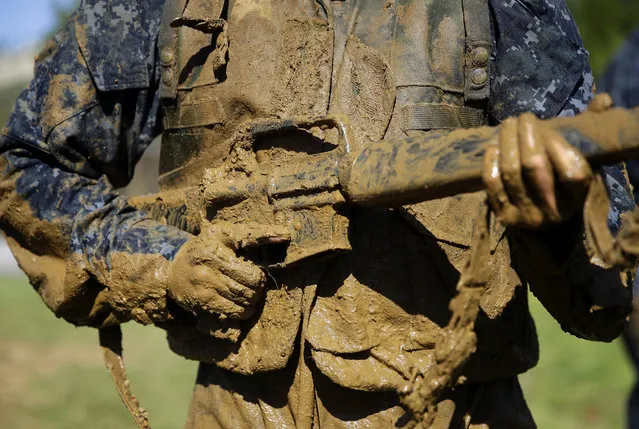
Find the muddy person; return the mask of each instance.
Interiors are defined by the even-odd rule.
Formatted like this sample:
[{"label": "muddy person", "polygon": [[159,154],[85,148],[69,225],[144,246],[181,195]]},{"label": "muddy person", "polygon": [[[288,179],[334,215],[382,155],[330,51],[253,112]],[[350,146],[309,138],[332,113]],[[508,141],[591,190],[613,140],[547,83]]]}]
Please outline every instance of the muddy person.
[{"label": "muddy person", "polygon": [[[592,104],[593,79],[577,28],[563,0],[512,1],[492,0],[166,0],[86,0],[36,58],[34,80],[19,98],[0,139],[0,225],[20,265],[49,309],[72,324],[102,328],[133,321],[166,329],[171,351],[201,362],[187,422],[188,428],[396,427],[411,421],[399,398],[416,373],[425,373],[437,363],[433,350],[451,316],[449,308],[486,194],[493,212],[489,255],[483,261],[489,276],[476,325],[477,347],[457,384],[440,398],[432,428],[535,428],[517,378],[538,361],[538,342],[526,299],[529,287],[566,332],[589,340],[611,341],[620,334],[632,305],[626,273],[603,265],[584,232],[593,219],[585,202],[592,192],[610,193],[609,225],[615,231],[622,211],[632,205],[621,166],[592,171],[582,156],[540,120],[610,107],[605,96]],[[244,246],[276,247],[290,239],[288,232],[264,207],[257,192],[224,212],[194,207],[204,183],[225,187],[224,173],[248,176],[255,165],[290,165],[341,143],[331,126],[262,136],[251,152],[243,149],[242,133],[259,121],[323,117],[344,117],[352,137],[350,150],[381,147],[389,140],[445,135],[455,129],[500,126],[493,148],[485,152],[485,191],[397,207],[309,209],[296,229],[349,226],[344,246],[332,242],[325,257],[267,269]],[[143,151],[159,133],[162,137],[159,183],[162,193],[150,204],[125,199],[115,190],[127,184]]]}]

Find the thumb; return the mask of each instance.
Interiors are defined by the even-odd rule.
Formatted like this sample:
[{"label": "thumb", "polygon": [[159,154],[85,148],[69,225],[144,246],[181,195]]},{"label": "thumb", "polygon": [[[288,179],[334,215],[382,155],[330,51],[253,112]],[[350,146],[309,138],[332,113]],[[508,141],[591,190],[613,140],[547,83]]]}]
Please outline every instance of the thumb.
[{"label": "thumb", "polygon": [[599,113],[604,112],[609,109],[613,107],[614,103],[611,97],[608,93],[598,93],[594,98],[588,105],[588,111]]},{"label": "thumb", "polygon": [[228,222],[216,222],[211,228],[211,232],[226,245],[236,250],[259,246],[267,244],[277,244],[289,242],[292,238],[288,228],[280,225],[267,225],[255,223],[250,223],[236,224]]}]

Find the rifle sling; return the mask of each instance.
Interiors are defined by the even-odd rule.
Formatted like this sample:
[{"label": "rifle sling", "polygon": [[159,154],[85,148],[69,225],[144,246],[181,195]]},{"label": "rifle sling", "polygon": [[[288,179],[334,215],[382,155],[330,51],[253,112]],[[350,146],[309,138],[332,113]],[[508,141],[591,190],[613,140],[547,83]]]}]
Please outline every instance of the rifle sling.
[{"label": "rifle sling", "polygon": [[114,383],[117,391],[122,401],[139,429],[151,429],[146,410],[140,406],[139,402],[135,396],[131,393],[130,386],[130,381],[128,380],[122,355],[123,350],[122,345],[122,333],[121,328],[118,324],[117,326],[99,329],[99,339],[104,361]]}]

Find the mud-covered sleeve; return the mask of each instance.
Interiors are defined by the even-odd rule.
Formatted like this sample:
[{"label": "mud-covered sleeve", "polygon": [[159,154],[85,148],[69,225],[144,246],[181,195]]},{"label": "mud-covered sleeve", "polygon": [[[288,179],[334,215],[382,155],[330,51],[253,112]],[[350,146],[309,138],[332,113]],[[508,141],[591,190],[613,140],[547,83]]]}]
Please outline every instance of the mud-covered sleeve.
[{"label": "mud-covered sleeve", "polygon": [[599,173],[602,178],[601,194],[607,194],[609,202],[606,220],[605,199],[599,198],[593,201],[595,205],[603,204],[602,216],[588,216],[592,203],[586,205],[583,216],[578,215],[559,226],[544,232],[509,231],[513,265],[520,277],[565,331],[582,338],[599,341],[611,341],[621,334],[632,308],[632,273],[608,265],[594,250],[593,237],[585,232],[585,222],[597,222],[597,228],[608,228],[613,238],[621,228],[623,218],[635,208],[623,166],[616,165],[602,168]]},{"label": "mud-covered sleeve", "polygon": [[[573,116],[586,109],[593,96],[593,77],[588,61],[588,56],[572,16],[563,0],[522,1],[489,0],[493,14],[494,50],[490,111],[496,122],[531,111],[543,119],[559,116]],[[578,216],[549,232],[534,233],[517,230],[509,231],[513,265],[522,279],[565,330],[581,337],[596,340],[610,341],[618,336],[623,328],[631,303],[630,277],[615,268],[604,268],[591,253],[585,235],[583,218]],[[623,213],[633,209],[633,204],[623,165],[604,167],[600,172],[611,202],[608,214],[608,225],[614,234],[618,230]]]},{"label": "mud-covered sleeve", "polygon": [[154,54],[159,15],[149,7],[161,8],[161,1],[146,2],[144,7],[136,2],[86,0],[36,59],[34,79],[20,96],[0,137],[0,226],[20,265],[44,301],[57,315],[77,324],[101,325],[134,319],[147,323],[166,318],[164,274],[166,266],[189,236],[180,230],[157,223],[133,208],[113,189],[129,183],[138,158],[160,130]]},{"label": "mud-covered sleeve", "polygon": [[[581,227],[585,218],[579,217],[575,223],[579,226],[566,237],[546,237],[550,245],[564,247],[558,240],[576,243],[566,258],[560,254],[556,257],[561,262],[560,271],[565,279],[564,296],[554,296],[556,292],[548,289],[556,287],[552,282],[542,282],[531,285],[534,293],[562,326],[564,330],[580,337],[595,340],[610,341],[620,335],[625,325],[632,306],[632,276],[616,268],[603,268],[597,256],[592,254],[591,245]],[[622,224],[623,217],[635,209],[635,205],[625,163],[600,167],[596,173],[602,177],[609,201],[607,225],[612,235],[616,236]],[[557,116],[573,116],[585,110],[594,96],[594,79],[589,65],[587,65],[578,84]],[[576,238],[570,240],[571,235]]]}]

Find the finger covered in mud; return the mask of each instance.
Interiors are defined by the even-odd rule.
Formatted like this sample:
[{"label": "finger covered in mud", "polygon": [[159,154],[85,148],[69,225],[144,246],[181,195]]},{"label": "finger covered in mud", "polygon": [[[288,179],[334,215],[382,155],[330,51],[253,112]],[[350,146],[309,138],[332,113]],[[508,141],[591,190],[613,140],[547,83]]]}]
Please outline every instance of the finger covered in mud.
[{"label": "finger covered in mud", "polygon": [[564,138],[556,132],[552,130],[548,130],[546,134],[547,150],[554,167],[559,184],[557,193],[559,204],[559,211],[563,219],[569,217],[582,210],[587,193],[593,181],[593,172],[586,158],[575,148],[566,142]]},{"label": "finger covered in mud", "polygon": [[203,263],[209,267],[213,271],[218,272],[224,276],[252,290],[260,289],[264,286],[265,280],[265,275],[263,270],[255,264],[237,255],[234,249],[220,244],[217,245],[214,253],[211,258],[207,258]]},{"label": "finger covered in mud", "polygon": [[[544,219],[543,211],[536,203],[537,199],[534,194],[535,190],[527,181],[524,172],[524,155],[535,152],[535,149],[527,148],[522,151],[522,140],[531,140],[536,136],[530,135],[530,130],[525,128],[518,119],[510,118],[503,123],[498,139],[498,158],[497,171],[493,171],[493,176],[499,177],[503,188],[497,197],[501,204],[495,208],[498,219],[508,225],[535,228],[542,224]],[[534,141],[528,143],[528,146],[534,145]]]},{"label": "finger covered in mud", "polygon": [[275,225],[266,225],[255,223],[234,223],[223,221],[218,221],[206,227],[202,234],[209,237],[216,238],[225,245],[236,250],[268,244],[273,244],[284,243],[290,241],[291,237],[289,229],[283,226]]},{"label": "finger covered in mud", "polygon": [[510,202],[505,190],[501,175],[501,171],[499,163],[499,147],[496,145],[488,148],[484,158],[484,166],[482,176],[486,189],[488,200],[497,217],[502,223],[509,224],[514,224],[518,219],[518,212],[515,206]]},{"label": "finger covered in mud", "polygon": [[542,131],[537,124],[538,120],[532,113],[522,115],[519,119],[519,138],[522,167],[525,182],[529,185],[533,198],[537,196],[537,202],[547,219],[553,222],[561,221],[558,211],[555,190],[555,185],[553,169],[544,145],[543,140]]}]

